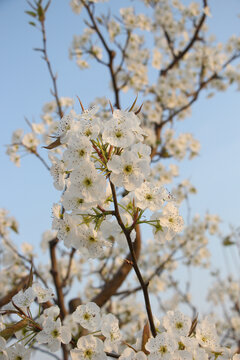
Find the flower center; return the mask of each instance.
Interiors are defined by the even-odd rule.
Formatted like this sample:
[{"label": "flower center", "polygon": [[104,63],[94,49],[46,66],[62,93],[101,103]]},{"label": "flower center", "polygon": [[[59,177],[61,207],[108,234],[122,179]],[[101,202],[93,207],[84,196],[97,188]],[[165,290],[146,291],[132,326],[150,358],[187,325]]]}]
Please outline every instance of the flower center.
[{"label": "flower center", "polygon": [[92,350],[90,349],[86,349],[84,353],[84,358],[88,358],[91,359],[92,355]]},{"label": "flower center", "polygon": [[131,174],[133,170],[133,169],[132,165],[126,165],[123,170],[124,170],[124,173],[127,174]]},{"label": "flower center", "polygon": [[115,134],[115,135],[117,138],[121,138],[122,137],[122,133],[120,131],[116,131]]},{"label": "flower center", "polygon": [[85,131],[85,135],[88,136],[92,135],[92,133],[90,129],[88,129]]},{"label": "flower center", "polygon": [[151,194],[146,194],[145,199],[148,200],[152,200],[153,198]]},{"label": "flower center", "polygon": [[88,240],[91,242],[96,242],[97,241],[95,237],[93,236],[89,236]]},{"label": "flower center", "polygon": [[85,313],[83,317],[84,317],[85,320],[89,320],[91,316],[90,315],[89,313]]},{"label": "flower center", "polygon": [[83,184],[87,187],[88,187],[92,185],[92,180],[89,178],[85,178],[83,182]]},{"label": "flower center", "polygon": [[81,149],[78,151],[79,157],[83,157],[85,154],[85,150],[83,149]]},{"label": "flower center", "polygon": [[56,329],[54,329],[51,333],[51,335],[54,337],[52,338],[57,338],[59,335],[59,331]]},{"label": "flower center", "polygon": [[177,329],[179,329],[183,328],[183,324],[181,322],[177,322],[175,325]]},{"label": "flower center", "polygon": [[71,226],[67,225],[65,227],[66,232],[70,232],[70,227]]},{"label": "flower center", "polygon": [[163,346],[160,347],[159,350],[160,353],[163,354],[167,353],[167,347],[163,345]]}]

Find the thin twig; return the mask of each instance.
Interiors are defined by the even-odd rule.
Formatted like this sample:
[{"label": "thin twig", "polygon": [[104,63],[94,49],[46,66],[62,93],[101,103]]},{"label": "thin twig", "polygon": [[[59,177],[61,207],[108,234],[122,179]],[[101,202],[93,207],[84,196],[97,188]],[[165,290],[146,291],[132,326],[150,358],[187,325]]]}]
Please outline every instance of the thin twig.
[{"label": "thin twig", "polygon": [[57,76],[53,74],[53,72],[51,64],[49,60],[48,53],[47,54],[46,36],[45,25],[45,21],[44,18],[41,22],[40,20],[41,26],[42,35],[43,47],[43,55],[44,53],[43,59],[46,61],[49,72],[52,80],[54,91],[53,93],[57,104],[58,112],[60,119],[63,117],[63,113],[60,101],[58,94],[57,84],[56,82]]},{"label": "thin twig", "polygon": [[132,264],[136,274],[141,286],[143,292],[145,303],[145,305],[151,330],[153,336],[156,337],[157,334],[153,319],[152,311],[148,292],[148,284],[146,284],[142,277],[140,270],[138,266],[132,242],[130,235],[130,232],[124,225],[120,215],[118,205],[116,193],[114,184],[110,181],[110,183],[113,199],[115,212],[115,216],[126,238],[129,248],[131,255]]}]

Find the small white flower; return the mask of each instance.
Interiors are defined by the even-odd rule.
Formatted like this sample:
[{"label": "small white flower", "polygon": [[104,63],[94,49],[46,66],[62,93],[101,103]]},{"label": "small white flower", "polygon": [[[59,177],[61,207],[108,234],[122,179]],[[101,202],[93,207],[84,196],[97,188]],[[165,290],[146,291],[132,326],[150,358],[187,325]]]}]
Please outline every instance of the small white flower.
[{"label": "small white flower", "polygon": [[6,346],[6,340],[2,337],[0,335],[0,360],[8,360],[8,356]]},{"label": "small white flower", "polygon": [[45,343],[43,344],[47,344],[50,351],[55,352],[59,350],[61,345],[61,343],[67,344],[70,342],[71,338],[71,333],[67,326],[61,326],[61,322],[59,318],[55,321],[54,322],[51,318],[47,318],[44,322],[43,326],[43,330],[38,333],[36,337],[36,339],[39,343],[40,344]]},{"label": "small white flower", "polygon": [[100,315],[100,309],[95,303],[91,302],[90,302],[85,305],[79,305],[73,314],[72,313],[74,321],[78,322],[81,326],[90,331],[95,331],[99,329],[100,327],[101,316]]},{"label": "small white flower", "polygon": [[76,348],[70,351],[72,360],[107,360],[107,357],[104,351],[104,346],[102,341],[98,338],[91,335],[87,335],[80,338],[77,343],[77,348]]},{"label": "small white flower", "polygon": [[163,317],[163,326],[164,326],[166,330],[171,332],[176,336],[187,336],[190,330],[191,324],[191,319],[187,316],[176,310],[177,311],[168,311],[166,316]]},{"label": "small white flower", "polygon": [[7,349],[8,357],[9,360],[16,360],[20,359],[23,360],[28,360],[30,359],[31,351],[29,348],[25,348],[24,345],[16,343],[13,347],[10,347]]},{"label": "small white flower", "polygon": [[29,307],[35,299],[36,295],[32,287],[28,287],[23,293],[23,290],[19,291],[12,299],[15,305],[21,308]]},{"label": "small white flower", "polygon": [[210,350],[214,350],[217,344],[218,340],[218,338],[215,325],[211,320],[206,317],[202,322],[197,324],[196,331],[196,338],[202,347]]},{"label": "small white flower", "polygon": [[117,343],[121,340],[122,336],[119,329],[119,322],[117,318],[112,314],[107,314],[102,317],[102,321],[101,330],[102,333],[106,338],[107,342],[112,344]]},{"label": "small white flower", "polygon": [[56,136],[61,138],[61,142],[64,142],[64,137],[69,130],[70,130],[71,126],[73,123],[74,119],[72,115],[70,114],[68,115],[64,115],[61,119],[58,124],[58,128],[57,131]]},{"label": "small white flower", "polygon": [[63,190],[65,185],[66,171],[64,162],[60,160],[56,157],[52,155],[49,154],[49,158],[52,163],[52,165],[50,171],[51,175],[53,176],[54,182],[54,187],[58,190]]},{"label": "small white flower", "polygon": [[160,333],[162,334],[158,334],[155,338],[150,338],[146,344],[145,347],[150,353],[149,357],[147,358],[150,360],[158,360],[162,359],[166,360],[170,359],[175,350],[177,350],[178,346],[178,345],[174,337],[167,333]]},{"label": "small white flower", "polygon": [[150,173],[150,167],[148,161],[144,159],[139,159],[136,153],[129,151],[124,151],[121,156],[113,155],[111,160],[108,163],[108,169],[112,172],[110,177],[112,182],[117,186],[121,186],[125,187],[125,189],[130,191],[135,189],[140,186],[143,182],[145,177]]},{"label": "small white flower", "polygon": [[42,286],[38,283],[34,283],[32,287],[37,297],[38,304],[46,302],[50,300],[54,297],[54,293],[52,289],[46,289],[42,288]]},{"label": "small white flower", "polygon": [[147,356],[142,351],[136,352],[132,349],[130,348],[126,348],[123,352],[119,358],[119,360],[147,360]]}]

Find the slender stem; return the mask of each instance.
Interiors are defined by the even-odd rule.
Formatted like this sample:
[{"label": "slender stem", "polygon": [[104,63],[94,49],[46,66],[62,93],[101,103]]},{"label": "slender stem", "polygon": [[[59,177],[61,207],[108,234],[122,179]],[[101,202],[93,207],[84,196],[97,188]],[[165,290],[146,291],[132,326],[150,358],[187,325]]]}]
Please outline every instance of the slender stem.
[{"label": "slender stem", "polygon": [[43,19],[40,23],[41,23],[42,38],[43,44],[43,51],[44,57],[43,57],[47,64],[48,69],[52,80],[54,90],[53,94],[56,100],[58,111],[58,112],[60,119],[63,117],[63,112],[61,107],[60,100],[58,95],[58,91],[56,82],[57,76],[53,74],[53,72],[51,64],[49,60],[48,53],[47,54],[46,38],[45,23]]},{"label": "slender stem", "polygon": [[91,20],[92,24],[92,28],[94,29],[100,40],[108,55],[108,61],[107,65],[109,68],[112,84],[115,96],[115,106],[119,109],[120,109],[120,105],[119,90],[120,90],[117,85],[117,81],[116,76],[117,71],[114,71],[114,69],[113,62],[116,55],[115,51],[109,48],[109,47],[100,30],[96,22],[93,14],[89,6],[85,1],[81,0]]},{"label": "slender stem", "polygon": [[112,192],[114,204],[115,214],[115,216],[117,220],[119,225],[123,231],[127,240],[127,241],[131,255],[132,261],[132,265],[134,269],[141,286],[143,292],[145,303],[145,305],[151,330],[153,336],[156,337],[157,333],[156,334],[156,329],[154,324],[152,312],[150,302],[148,291],[148,283],[146,284],[142,276],[139,268],[137,262],[132,242],[130,235],[131,231],[127,229],[124,225],[120,215],[118,206],[117,197],[114,184],[110,181],[110,184]]},{"label": "slender stem", "polygon": [[70,275],[71,271],[72,263],[74,255],[76,251],[76,249],[72,248],[71,253],[69,255],[69,260],[67,272],[65,278],[64,278],[62,283],[62,287],[65,287]]}]

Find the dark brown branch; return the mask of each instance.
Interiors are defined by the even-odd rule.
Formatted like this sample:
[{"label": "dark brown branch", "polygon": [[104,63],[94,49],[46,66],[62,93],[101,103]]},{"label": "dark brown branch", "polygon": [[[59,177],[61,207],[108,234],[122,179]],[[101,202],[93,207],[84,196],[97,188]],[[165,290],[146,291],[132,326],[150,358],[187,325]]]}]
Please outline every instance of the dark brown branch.
[{"label": "dark brown branch", "polygon": [[51,261],[51,268],[50,272],[52,275],[57,295],[57,302],[60,309],[60,316],[63,321],[64,318],[67,314],[67,312],[64,301],[64,297],[62,289],[62,285],[59,274],[56,253],[56,247],[58,242],[58,238],[54,239],[49,242],[49,246]]},{"label": "dark brown branch", "polygon": [[106,355],[112,357],[110,358],[114,358],[118,359],[120,356],[120,355],[108,352],[106,352]]},{"label": "dark brown branch", "polygon": [[47,282],[45,280],[40,274],[36,268],[35,266],[32,258],[29,258],[25,256],[18,252],[16,248],[14,248],[14,247],[10,242],[5,239],[5,241],[7,245],[19,258],[23,260],[23,263],[26,269],[29,271],[30,269],[24,263],[25,262],[29,263],[30,267],[32,267],[33,271],[33,274],[39,278],[47,289],[48,287]]},{"label": "dark brown branch", "polygon": [[29,279],[29,275],[28,275],[24,277],[23,277],[15,287],[11,290],[4,296],[1,298],[0,299],[0,308],[5,305],[9,303],[14,295],[15,295],[21,290],[25,287]]},{"label": "dark brown branch", "polygon": [[[118,289],[122,284],[132,269],[132,266],[128,261],[132,260],[131,254],[129,253],[126,259],[129,260],[124,262],[116,273],[112,278],[112,279],[105,284],[101,292],[92,299],[91,301],[95,302],[97,305],[101,307],[106,304],[109,299],[115,294]],[[133,247],[136,258],[137,260],[140,254],[141,244],[141,238],[140,229],[138,225],[136,228],[136,238],[134,244],[133,242]]]},{"label": "dark brown branch", "polygon": [[130,232],[124,225],[120,215],[118,206],[117,197],[114,184],[110,181],[110,183],[113,199],[115,212],[115,216],[126,238],[129,248],[131,255],[131,261],[137,277],[140,283],[142,289],[145,302],[145,305],[151,330],[153,336],[156,337],[157,334],[153,319],[152,311],[148,292],[148,284],[146,284],[142,277],[140,270],[137,263],[137,259],[134,250],[130,234],[131,230]]},{"label": "dark brown branch", "polygon": [[[201,17],[198,24],[196,25],[194,33],[192,37],[189,42],[183,50],[178,53],[178,55],[174,55],[172,62],[164,69],[161,70],[160,75],[161,76],[166,76],[167,72],[177,65],[179,62],[185,55],[193,46],[198,39],[199,41],[198,35],[203,25],[206,18],[206,14],[204,12]],[[207,5],[207,0],[203,0],[203,4],[205,8]],[[171,50],[173,55],[175,53],[171,43],[170,42],[171,46],[172,50]]]},{"label": "dark brown branch", "polygon": [[71,272],[71,268],[74,255],[76,251],[76,249],[72,248],[71,253],[69,255],[69,261],[67,271],[65,278],[64,278],[62,283],[62,287],[65,287],[69,278]]},{"label": "dark brown branch", "polygon": [[119,110],[120,108],[119,89],[117,85],[116,76],[116,72],[114,72],[113,62],[116,55],[115,51],[111,49],[110,49],[103,36],[95,20],[94,15],[90,8],[90,7],[85,1],[81,0],[90,18],[92,23],[91,28],[95,31],[99,38],[103,46],[107,53],[108,57],[108,63],[107,65],[109,68],[113,88],[115,96],[115,105]]},{"label": "dark brown branch", "polygon": [[[165,268],[165,266],[168,262],[173,261],[172,259],[176,252],[185,245],[187,241],[184,241],[184,242],[174,249],[173,250],[165,260],[161,263],[159,265],[154,271],[148,278],[145,282],[146,282],[146,284],[150,283],[150,282],[156,275],[160,276],[164,270]],[[132,289],[124,290],[123,290],[115,294],[115,296],[121,296],[123,295],[122,299],[128,296],[141,290],[141,286],[138,286]]]},{"label": "dark brown branch", "polygon": [[176,57],[174,50],[173,42],[171,38],[170,37],[170,36],[165,28],[163,27],[164,36],[165,36],[169,49],[172,55],[173,59],[177,58]]}]

